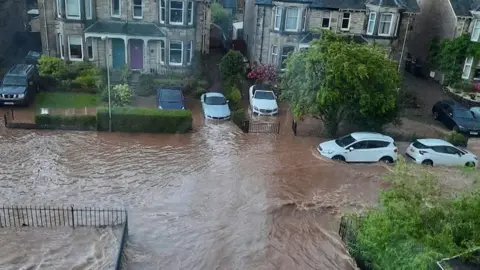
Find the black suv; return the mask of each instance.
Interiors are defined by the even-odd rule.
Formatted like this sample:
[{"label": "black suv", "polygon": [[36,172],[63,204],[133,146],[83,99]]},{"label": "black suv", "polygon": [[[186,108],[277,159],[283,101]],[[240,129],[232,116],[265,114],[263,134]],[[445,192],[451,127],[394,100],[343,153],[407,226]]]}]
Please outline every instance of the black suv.
[{"label": "black suv", "polygon": [[36,93],[39,89],[39,77],[37,69],[35,65],[23,64],[17,64],[10,69],[6,74],[2,80],[0,86],[0,104],[5,105],[27,105],[33,101]]},{"label": "black suv", "polygon": [[462,133],[466,135],[472,135],[476,136],[480,134],[480,122],[469,109],[451,100],[443,100],[436,103],[432,109],[434,119],[440,121],[447,127],[454,130],[454,131]]}]

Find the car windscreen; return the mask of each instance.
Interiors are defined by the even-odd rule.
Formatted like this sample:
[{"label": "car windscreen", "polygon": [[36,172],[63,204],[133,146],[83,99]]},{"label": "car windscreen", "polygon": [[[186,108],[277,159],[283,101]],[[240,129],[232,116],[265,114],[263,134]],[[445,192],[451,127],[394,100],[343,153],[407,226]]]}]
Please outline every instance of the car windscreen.
[{"label": "car windscreen", "polygon": [[257,99],[274,100],[275,98],[272,92],[262,91],[255,91],[254,98]]},{"label": "car windscreen", "polygon": [[205,104],[212,105],[225,105],[226,103],[226,101],[224,97],[216,96],[209,96],[211,97],[206,97],[205,102]]},{"label": "car windscreen", "polygon": [[348,135],[341,138],[335,140],[335,141],[339,146],[343,147],[347,146],[356,141],[351,135]]},{"label": "car windscreen", "polygon": [[25,78],[13,76],[7,76],[3,79],[2,84],[4,86],[26,86],[27,84],[27,82]]},{"label": "car windscreen", "polygon": [[455,110],[454,112],[454,116],[458,118],[472,119],[474,118],[471,111],[469,110]]},{"label": "car windscreen", "polygon": [[165,90],[160,92],[160,100],[164,102],[170,102],[168,103],[175,102],[181,102],[182,100],[182,95],[180,91],[169,90]]},{"label": "car windscreen", "polygon": [[418,149],[428,149],[429,147],[421,143],[417,140],[415,140],[412,145],[414,147]]}]

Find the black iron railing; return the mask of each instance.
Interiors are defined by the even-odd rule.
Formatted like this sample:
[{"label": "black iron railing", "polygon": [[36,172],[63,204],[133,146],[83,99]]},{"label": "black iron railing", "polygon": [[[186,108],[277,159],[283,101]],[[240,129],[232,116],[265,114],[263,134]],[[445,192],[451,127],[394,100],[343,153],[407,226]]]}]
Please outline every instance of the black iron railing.
[{"label": "black iron railing", "polygon": [[265,122],[253,121],[249,121],[248,128],[248,133],[268,133],[279,134],[280,128],[280,123],[278,122]]}]

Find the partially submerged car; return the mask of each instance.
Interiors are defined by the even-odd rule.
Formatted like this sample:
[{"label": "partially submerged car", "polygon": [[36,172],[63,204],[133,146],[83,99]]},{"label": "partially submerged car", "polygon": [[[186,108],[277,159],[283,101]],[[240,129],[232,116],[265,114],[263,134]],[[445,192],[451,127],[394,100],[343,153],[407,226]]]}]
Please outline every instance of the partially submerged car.
[{"label": "partially submerged car", "polygon": [[33,101],[35,96],[39,89],[39,77],[37,69],[35,65],[17,64],[10,69],[6,74],[2,80],[0,84],[0,104],[5,105],[28,105]]},{"label": "partially submerged car", "polygon": [[475,136],[480,134],[480,119],[476,118],[474,112],[452,100],[443,100],[436,103],[432,108],[432,112],[434,119],[441,122],[448,128],[465,135],[471,135]]},{"label": "partially submerged car", "polygon": [[406,156],[413,160],[416,164],[430,165],[459,166],[476,167],[478,163],[478,159],[476,155],[467,150],[455,146],[450,143],[440,139],[418,139],[409,145],[406,151]]},{"label": "partially submerged car", "polygon": [[157,106],[159,109],[170,110],[185,110],[184,97],[180,88],[176,89],[177,88],[161,88],[157,89]]},{"label": "partially submerged car", "polygon": [[270,116],[278,114],[278,105],[276,99],[277,98],[273,90],[272,86],[264,84],[257,84],[249,87],[249,98],[251,110],[255,114],[261,115]]},{"label": "partially submerged car", "polygon": [[201,96],[201,104],[205,119],[216,120],[229,120],[231,113],[228,105],[228,101],[222,93],[214,92],[207,92]]}]

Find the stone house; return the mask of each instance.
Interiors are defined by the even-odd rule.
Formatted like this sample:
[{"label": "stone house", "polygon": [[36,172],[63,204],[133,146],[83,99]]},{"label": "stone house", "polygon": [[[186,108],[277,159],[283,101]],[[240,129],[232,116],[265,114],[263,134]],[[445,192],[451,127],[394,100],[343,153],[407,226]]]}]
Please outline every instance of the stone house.
[{"label": "stone house", "polygon": [[328,29],[338,34],[354,36],[354,40],[364,43],[375,43],[385,46],[391,58],[398,61],[405,56],[408,49],[405,45],[406,39],[410,34],[416,14],[420,12],[420,8],[415,0],[311,0],[297,1],[275,0],[247,0],[245,10],[253,11],[245,14],[244,25],[244,38],[247,44],[250,61],[272,64],[280,69],[284,68],[284,61],[289,53],[298,50],[309,47],[309,42],[318,35],[313,32],[317,29]]},{"label": "stone house", "polygon": [[107,64],[115,69],[127,67],[131,70],[150,73],[162,73],[167,70],[182,71],[188,70],[191,66],[196,51],[208,52],[210,21],[210,0],[203,1],[187,0],[38,0],[40,14],[43,54],[59,57],[69,61],[89,61],[105,68]]}]

